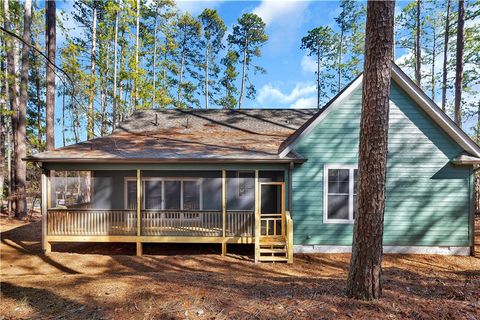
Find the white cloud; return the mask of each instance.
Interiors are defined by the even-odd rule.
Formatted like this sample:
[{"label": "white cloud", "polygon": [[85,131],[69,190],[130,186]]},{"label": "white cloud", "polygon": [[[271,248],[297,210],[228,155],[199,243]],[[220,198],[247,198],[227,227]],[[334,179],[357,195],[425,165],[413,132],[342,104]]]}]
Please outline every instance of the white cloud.
[{"label": "white cloud", "polygon": [[269,107],[276,107],[307,108],[314,108],[316,105],[316,86],[310,82],[300,82],[295,84],[295,87],[290,91],[285,92],[277,85],[271,84],[267,84],[260,88],[257,100],[262,106]]},{"label": "white cloud", "polygon": [[301,64],[301,66],[302,72],[307,74],[314,73],[317,71],[317,65],[315,59],[314,59],[306,54],[302,57]]},{"label": "white cloud", "polygon": [[258,101],[261,103],[272,101],[283,104],[291,103],[299,98],[316,92],[316,86],[310,83],[297,83],[293,89],[290,93],[283,93],[280,89],[276,88],[271,84],[264,85],[260,90],[258,96]]},{"label": "white cloud", "polygon": [[192,15],[194,16],[198,15],[206,8],[214,8],[218,6],[223,1],[213,0],[177,0],[176,3],[177,7],[183,12],[188,12]]},{"label": "white cloud", "polygon": [[317,104],[316,105],[317,102],[316,97],[312,96],[312,97],[305,98],[301,98],[291,105],[291,108],[296,109],[315,108]]},{"label": "white cloud", "polygon": [[291,1],[279,0],[275,1],[271,0],[263,0],[259,5],[252,10],[252,12],[260,16],[265,22],[267,26],[267,31],[269,36],[268,47],[274,52],[281,49],[284,53],[286,47],[291,47],[292,45],[299,46],[297,33],[300,29],[308,14],[309,1]]},{"label": "white cloud", "polygon": [[305,10],[308,5],[308,1],[281,1],[263,0],[260,5],[254,8],[252,12],[260,16],[268,26],[275,22],[285,24],[290,24],[292,20],[292,16],[294,17]]}]

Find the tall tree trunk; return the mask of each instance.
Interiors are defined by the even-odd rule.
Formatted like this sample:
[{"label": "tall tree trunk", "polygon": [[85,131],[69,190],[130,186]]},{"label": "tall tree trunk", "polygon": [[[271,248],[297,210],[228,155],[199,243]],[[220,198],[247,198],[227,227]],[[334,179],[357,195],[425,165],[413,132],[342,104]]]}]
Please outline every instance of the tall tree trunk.
[{"label": "tall tree trunk", "polygon": [[422,33],[421,26],[421,8],[422,2],[423,1],[419,0],[417,1],[416,20],[416,42],[415,49],[416,47],[415,54],[415,79],[416,83],[420,88],[421,86],[421,31]]},{"label": "tall tree trunk", "polygon": [[90,60],[90,71],[88,104],[87,135],[87,139],[94,139],[94,126],[95,118],[94,109],[95,75],[95,65],[96,43],[97,21],[97,10],[94,2],[92,25],[92,42]]},{"label": "tall tree trunk", "polygon": [[[118,122],[121,123],[124,119],[125,108],[125,104],[123,102],[123,94],[124,90],[123,86],[122,79],[123,78],[119,77],[119,96],[117,106],[117,110],[119,114],[119,118]],[[124,49],[123,42],[121,42],[120,50],[119,55],[119,67],[120,74],[121,76],[123,70],[124,56],[123,58],[124,53]],[[122,31],[121,39],[124,39],[124,32]]]},{"label": "tall tree trunk", "polygon": [[110,70],[110,54],[109,47],[107,47],[106,50],[106,55],[105,60],[106,58],[105,71],[105,75],[107,75],[106,79],[101,78],[101,83],[104,82],[104,83],[101,87],[100,91],[101,95],[101,136],[102,136],[106,135],[107,131],[107,104],[108,82],[108,77]]},{"label": "tall tree trunk", "polygon": [[443,58],[442,82],[442,102],[441,106],[443,111],[445,112],[446,110],[446,104],[447,80],[448,48],[449,43],[450,23],[450,14],[451,0],[447,0],[447,5],[445,25],[444,43]]},{"label": "tall tree trunk", "polygon": [[209,81],[208,77],[209,63],[209,56],[208,43],[206,43],[205,48],[205,91],[205,109],[208,109],[209,95]]},{"label": "tall tree trunk", "polygon": [[369,300],[378,298],[381,294],[381,270],[385,193],[388,135],[389,102],[391,78],[391,66],[393,55],[393,30],[395,1],[369,1],[367,5],[367,14],[365,48],[365,58],[362,101],[362,108],[360,128],[358,187],[357,194],[357,209],[355,219],[352,253],[346,291],[348,296],[358,299]]},{"label": "tall tree trunk", "polygon": [[112,117],[112,131],[115,130],[117,123],[117,58],[118,36],[118,30],[119,14],[118,9],[115,14],[115,22],[114,49],[114,66],[113,87],[113,96]]},{"label": "tall tree trunk", "polygon": [[436,24],[437,23],[433,22],[433,29],[432,33],[433,38],[432,51],[432,57],[431,76],[431,97],[434,102],[435,100],[435,67],[436,53],[437,55],[436,48],[436,40],[437,42],[436,35]]},{"label": "tall tree trunk", "polygon": [[243,99],[245,83],[246,74],[247,54],[247,49],[248,43],[246,42],[244,47],[243,54],[242,73],[241,85],[241,89],[238,102],[238,108],[241,109]]},{"label": "tall tree trunk", "polygon": [[[476,165],[475,167],[474,165],[474,215],[476,215],[480,214],[480,166]],[[476,138],[476,143],[480,145],[480,102],[478,102],[477,105],[477,111]]]},{"label": "tall tree trunk", "polygon": [[16,133],[16,145],[14,158],[15,166],[15,176],[16,212],[16,217],[23,218],[27,216],[26,187],[26,162],[23,160],[26,156],[26,112],[28,93],[28,77],[30,57],[30,48],[26,43],[31,43],[31,10],[32,4],[31,0],[25,0],[24,5],[24,24],[22,54],[21,79],[20,84],[20,101],[17,116],[18,121]]},{"label": "tall tree trunk", "polygon": [[[7,121],[6,130],[7,128],[7,181],[7,185],[8,195],[12,195],[13,190],[14,186],[13,181],[15,180],[13,179],[14,173],[12,163],[12,150],[14,147],[13,139],[12,134],[13,136],[11,121]],[[13,210],[13,202],[10,197],[8,201],[8,208],[9,216],[10,216]]]},{"label": "tall tree trunk", "polygon": [[42,97],[41,93],[40,74],[39,66],[38,63],[35,63],[35,81],[36,97],[37,105],[36,103],[37,111],[37,120],[36,118],[37,132],[38,136],[37,137],[40,148],[43,144],[42,122],[42,108],[41,101]]},{"label": "tall tree trunk", "polygon": [[70,101],[70,110],[71,124],[73,131],[74,135],[75,143],[79,143],[79,128],[78,111],[76,107],[75,108],[74,99],[75,94],[74,92],[75,88],[73,88],[71,92]]},{"label": "tall tree trunk", "polygon": [[[55,73],[54,67],[47,60],[46,67],[46,120],[45,118],[46,126],[46,150],[53,150],[55,147],[54,120],[55,100]],[[55,62],[56,52],[56,1],[46,1],[46,40],[47,56],[51,62]]]},{"label": "tall tree trunk", "polygon": [[66,89],[65,87],[63,91],[62,89],[62,139],[63,147],[67,146],[66,145],[66,140],[65,129],[66,131],[65,124],[65,93]]},{"label": "tall tree trunk", "polygon": [[318,48],[317,51],[317,109],[320,109],[320,99],[321,95],[320,80],[320,65],[321,61],[320,52],[320,48]]},{"label": "tall tree trunk", "polygon": [[455,90],[454,115],[454,120],[456,124],[460,127],[462,126],[462,111],[461,104],[462,100],[463,70],[464,38],[464,16],[465,12],[464,7],[464,0],[459,0],[458,5],[457,37],[456,42],[456,67]]},{"label": "tall tree trunk", "polygon": [[338,78],[337,89],[337,93],[341,91],[342,71],[343,50],[344,34],[344,23],[342,20],[342,23],[340,35],[339,51],[338,62],[338,73],[337,80]]},{"label": "tall tree trunk", "polygon": [[135,110],[137,108],[139,104],[138,97],[138,85],[139,71],[138,73],[139,65],[139,32],[140,10],[140,0],[137,0],[136,7],[136,41],[135,62],[135,69],[134,90],[134,106]]},{"label": "tall tree trunk", "polygon": [[[6,146],[5,144],[2,148],[4,152],[4,158],[6,152],[7,164],[7,171],[5,175],[5,179],[7,186],[7,194],[10,195],[12,190],[11,185],[11,151],[12,147],[11,138],[11,122],[5,115],[3,118],[5,126],[2,126],[5,130]],[[5,57],[4,76],[4,95],[5,99],[4,104],[4,110],[7,111],[8,109],[8,103],[10,103],[9,81],[8,74],[9,69],[8,64],[8,53],[6,49]],[[11,200],[8,200],[8,213],[10,216],[11,210]],[[4,39],[4,45],[7,45],[7,39]],[[2,178],[3,176],[3,171],[2,172]]]},{"label": "tall tree trunk", "polygon": [[153,67],[152,65],[153,71],[153,90],[152,107],[155,108],[156,104],[156,80],[157,74],[156,76],[157,50],[157,42],[158,22],[157,16],[158,14],[158,7],[156,10],[155,22],[154,33],[154,44],[153,63]]},{"label": "tall tree trunk", "polygon": [[181,58],[180,70],[179,75],[179,79],[177,97],[177,108],[181,108],[182,106],[181,100],[182,98],[182,93],[183,87],[182,89],[183,83],[183,71],[185,62],[186,46],[186,30],[183,30],[184,34],[183,35],[182,47]]},{"label": "tall tree trunk", "polygon": [[[16,143],[15,139],[18,123],[18,108],[17,75],[17,61],[15,49],[16,45],[15,40],[7,36],[5,39],[7,67],[6,78],[8,100],[10,104],[10,111],[12,112],[11,121],[7,122],[9,127],[7,141],[7,152],[8,174],[8,194],[11,196],[15,187],[14,180],[15,182],[15,173],[14,166],[12,166],[12,155],[16,147]],[[9,6],[9,1],[4,1],[4,26],[6,30],[10,30],[11,26]],[[9,198],[8,204],[9,210],[9,214],[11,214],[14,208],[14,202],[10,196]]]},{"label": "tall tree trunk", "polygon": [[[0,212],[2,212],[4,207],[3,205],[4,197],[5,171],[4,167],[5,163],[5,156],[6,150],[5,146],[6,130],[7,130],[5,118],[6,118],[5,114],[8,109],[7,104],[7,92],[8,88],[7,81],[7,76],[4,80],[0,85]],[[2,54],[0,66],[3,75],[8,75],[6,65],[6,57]],[[2,38],[0,44],[3,47],[5,44]]]}]

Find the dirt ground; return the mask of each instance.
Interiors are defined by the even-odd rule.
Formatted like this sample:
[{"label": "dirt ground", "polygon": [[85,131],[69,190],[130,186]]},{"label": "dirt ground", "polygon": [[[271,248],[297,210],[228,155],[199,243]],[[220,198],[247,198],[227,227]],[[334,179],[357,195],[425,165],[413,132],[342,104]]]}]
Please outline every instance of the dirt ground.
[{"label": "dirt ground", "polygon": [[480,258],[466,257],[415,255],[385,255],[383,266],[383,298],[373,302],[361,302],[348,299],[343,294],[348,268],[349,254],[328,254],[295,255],[295,264],[253,264],[252,259],[252,248],[248,246],[229,247],[232,253],[227,257],[219,256],[220,246],[208,245],[145,245],[145,256],[136,258],[134,244],[82,244],[54,245],[52,254],[45,256],[40,254],[40,223],[37,219],[29,223],[0,218],[1,233],[0,254],[1,295],[0,319],[36,318],[41,319],[297,319],[480,319]]}]

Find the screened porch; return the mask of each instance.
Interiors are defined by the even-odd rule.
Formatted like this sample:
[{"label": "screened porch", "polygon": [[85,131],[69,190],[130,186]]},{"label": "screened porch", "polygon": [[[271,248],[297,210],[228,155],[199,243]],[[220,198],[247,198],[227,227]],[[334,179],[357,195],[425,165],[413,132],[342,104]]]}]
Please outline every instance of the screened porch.
[{"label": "screened porch", "polygon": [[137,242],[137,253],[141,255],[141,244],[147,242],[206,242],[221,243],[226,247],[226,243],[255,243],[255,237],[285,237],[285,170],[218,170],[202,171],[184,170],[102,170],[66,171],[53,170],[45,172],[42,183],[46,200],[44,230],[46,251],[51,251],[51,242]]}]

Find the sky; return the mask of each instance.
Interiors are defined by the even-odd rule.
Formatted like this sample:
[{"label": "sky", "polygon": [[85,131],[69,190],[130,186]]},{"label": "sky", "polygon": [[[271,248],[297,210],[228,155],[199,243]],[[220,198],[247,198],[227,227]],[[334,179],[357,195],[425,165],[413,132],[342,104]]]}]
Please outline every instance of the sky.
[{"label": "sky", "polygon": [[[329,26],[335,30],[339,30],[333,19],[340,13],[339,1],[287,1],[283,0],[245,1],[177,1],[177,6],[180,10],[189,12],[194,16],[198,16],[204,8],[216,9],[228,27],[227,33],[231,31],[233,25],[243,13],[252,12],[260,16],[266,23],[266,30],[269,40],[262,48],[262,56],[256,59],[255,63],[265,68],[268,72],[264,74],[251,75],[251,79],[257,90],[256,100],[245,100],[244,108],[316,108],[315,73],[316,65],[306,54],[305,50],[300,49],[301,38],[306,35],[309,30],[319,26]],[[56,9],[62,9],[69,13],[73,7],[73,1],[59,1]],[[406,1],[397,1],[396,8],[397,15],[408,2]],[[396,60],[402,60],[408,53],[401,50],[396,50]],[[65,22],[68,27],[73,27],[72,32],[79,32],[79,28],[75,28],[73,19]],[[61,133],[57,131],[56,137],[57,144],[61,143]],[[61,106],[57,97],[57,114],[61,113]],[[57,41],[57,46],[61,46],[63,39],[61,35]]]}]

